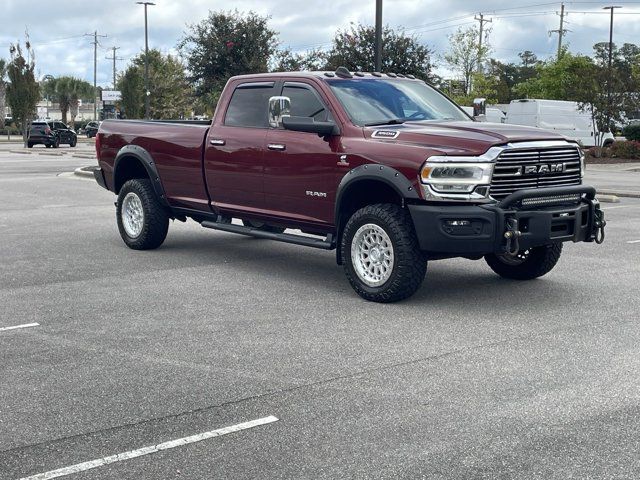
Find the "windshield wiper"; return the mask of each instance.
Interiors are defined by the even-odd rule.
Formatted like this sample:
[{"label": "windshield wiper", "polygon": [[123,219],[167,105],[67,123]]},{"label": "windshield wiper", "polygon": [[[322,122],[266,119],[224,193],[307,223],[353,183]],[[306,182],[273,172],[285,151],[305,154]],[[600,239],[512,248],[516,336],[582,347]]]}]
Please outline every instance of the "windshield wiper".
[{"label": "windshield wiper", "polygon": [[397,125],[405,123],[405,119],[395,118],[397,119],[386,120],[388,121],[383,121],[368,123],[365,124],[366,127],[371,126],[393,125]]}]

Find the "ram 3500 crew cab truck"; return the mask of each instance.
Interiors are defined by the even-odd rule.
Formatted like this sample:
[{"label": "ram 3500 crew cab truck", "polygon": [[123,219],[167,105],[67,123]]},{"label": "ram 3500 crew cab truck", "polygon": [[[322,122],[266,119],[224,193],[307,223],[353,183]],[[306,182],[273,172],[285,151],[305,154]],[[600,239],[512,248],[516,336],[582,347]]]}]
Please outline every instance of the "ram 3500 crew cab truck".
[{"label": "ram 3500 crew cab truck", "polygon": [[342,67],[335,72],[278,73],[238,76],[228,80],[211,123],[106,120],[102,123],[96,140],[99,168],[94,174],[98,183],[116,194],[117,225],[125,244],[134,249],[153,249],[164,243],[170,219],[192,219],[209,228],[337,251],[337,258],[354,290],[366,300],[392,302],[411,296],[420,286],[426,273],[427,261],[455,257],[485,260],[498,275],[513,279],[532,279],[550,272],[560,257],[563,242],[602,241],[605,223],[593,187],[582,185],[584,160],[578,145],[544,130],[510,125],[473,122],[454,102],[422,81],[396,74],[351,73]]}]

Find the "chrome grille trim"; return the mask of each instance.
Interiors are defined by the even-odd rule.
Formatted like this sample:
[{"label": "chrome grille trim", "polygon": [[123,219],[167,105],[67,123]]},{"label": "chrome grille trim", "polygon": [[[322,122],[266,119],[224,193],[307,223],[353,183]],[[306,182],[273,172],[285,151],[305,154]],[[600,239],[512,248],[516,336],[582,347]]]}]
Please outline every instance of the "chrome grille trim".
[{"label": "chrome grille trim", "polygon": [[[578,146],[567,142],[548,145],[542,144],[536,145],[533,141],[526,144],[510,144],[497,157],[490,188],[490,197],[500,201],[517,190],[576,185],[581,185],[581,154]],[[535,167],[539,168],[537,172],[527,173],[526,169],[530,170]],[[554,167],[563,171],[553,171]],[[541,168],[547,170],[541,172]]]}]

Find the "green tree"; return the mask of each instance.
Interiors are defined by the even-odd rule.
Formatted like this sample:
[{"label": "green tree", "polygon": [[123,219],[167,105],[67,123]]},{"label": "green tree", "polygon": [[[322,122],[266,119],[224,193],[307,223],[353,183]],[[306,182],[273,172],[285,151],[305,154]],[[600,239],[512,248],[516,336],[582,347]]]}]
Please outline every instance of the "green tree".
[{"label": "green tree", "polygon": [[[151,117],[157,119],[174,119],[183,118],[190,113],[192,95],[186,77],[182,63],[175,57],[171,55],[163,55],[159,50],[153,49],[149,51],[149,73],[150,113]],[[133,59],[130,65],[118,80],[118,87],[122,94],[121,106],[127,118],[141,118],[144,113],[144,65],[145,54],[142,53]]]},{"label": "green tree", "polygon": [[34,75],[35,66],[34,53],[28,40],[24,45],[29,54],[29,60],[25,59],[20,44],[12,44],[10,48],[11,60],[7,67],[7,74],[9,81],[6,94],[7,101],[11,109],[14,120],[22,129],[24,144],[26,148],[29,121],[34,118],[36,111],[36,106],[39,99],[39,86]]},{"label": "green tree", "polygon": [[5,79],[7,71],[7,65],[6,60],[0,58],[0,129],[5,128],[5,118],[6,96],[6,83]]},{"label": "green tree", "polygon": [[539,63],[536,67],[537,75],[518,84],[515,88],[516,92],[522,97],[558,100],[566,100],[577,101],[584,93],[583,78],[591,78],[594,74],[594,63],[591,58],[581,55],[574,55],[566,51],[559,57],[561,58]]},{"label": "green tree", "polygon": [[[419,78],[429,81],[433,80],[431,57],[432,53],[429,48],[421,44],[415,36],[406,34],[404,30],[395,30],[386,25],[382,32],[382,71],[414,75]],[[360,24],[356,25],[352,24],[348,30],[339,30],[334,37],[331,50],[327,53],[326,69],[333,70],[343,66],[352,71],[374,71],[374,61],[375,27]]]},{"label": "green tree", "polygon": [[272,71],[277,72],[306,71],[317,71],[323,69],[326,63],[326,53],[318,49],[308,51],[304,53],[295,53],[288,49],[277,51],[274,56]]},{"label": "green tree", "polygon": [[478,69],[478,65],[484,64],[488,59],[491,49],[490,45],[485,41],[480,48],[479,43],[479,28],[474,26],[466,29],[460,28],[454,33],[449,36],[449,48],[444,57],[445,62],[458,74],[460,79],[464,82],[466,95],[470,93],[473,73]]},{"label": "green tree", "polygon": [[269,17],[259,15],[253,12],[242,14],[237,11],[209,12],[208,17],[199,23],[188,25],[185,35],[178,43],[178,48],[186,60],[189,80],[195,89],[195,94],[199,97],[206,97],[206,102],[211,106],[212,112],[223,88],[229,77],[242,74],[267,72],[269,64],[277,49],[277,33],[268,27]]},{"label": "green tree", "polygon": [[68,115],[71,114],[71,121],[73,122],[78,113],[78,108],[79,100],[89,100],[95,98],[95,93],[92,85],[84,80],[70,76],[63,76],[58,78],[54,78],[42,83],[42,93],[51,100],[58,103],[61,112],[62,122],[66,124],[68,119]]}]

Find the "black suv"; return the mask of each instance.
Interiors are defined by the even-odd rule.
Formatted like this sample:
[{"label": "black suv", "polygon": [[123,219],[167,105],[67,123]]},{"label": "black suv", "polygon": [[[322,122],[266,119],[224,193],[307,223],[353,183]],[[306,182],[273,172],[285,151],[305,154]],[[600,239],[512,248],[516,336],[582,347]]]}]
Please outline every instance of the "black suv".
[{"label": "black suv", "polygon": [[86,125],[85,130],[85,131],[87,138],[90,138],[95,137],[98,131],[100,124],[100,122],[96,121],[91,121]]},{"label": "black suv", "polygon": [[28,140],[27,144],[28,148],[32,148],[36,144],[43,144],[48,148],[52,147],[56,148],[61,144],[69,144],[71,148],[77,145],[77,136],[75,132],[63,123],[59,121],[50,121],[40,120],[32,122],[29,132]]}]

